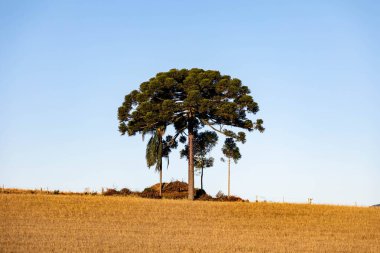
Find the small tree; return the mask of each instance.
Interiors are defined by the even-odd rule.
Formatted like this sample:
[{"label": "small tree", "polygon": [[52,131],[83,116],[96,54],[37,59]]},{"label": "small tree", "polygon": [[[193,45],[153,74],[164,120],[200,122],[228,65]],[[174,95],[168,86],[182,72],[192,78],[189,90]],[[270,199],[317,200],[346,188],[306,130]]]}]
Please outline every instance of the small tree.
[{"label": "small tree", "polygon": [[214,158],[212,157],[207,157],[209,158],[204,157],[202,158],[200,157],[199,159],[195,158],[195,165],[196,171],[200,173],[201,179],[201,189],[204,190],[203,186],[203,182],[204,168],[208,168],[213,167],[214,163]]},{"label": "small tree", "polygon": [[[241,155],[239,149],[236,144],[233,138],[226,138],[224,145],[222,149],[223,154],[227,157],[228,161],[228,197],[230,197],[230,162],[232,158],[236,164],[241,157]],[[225,159],[221,158],[222,161],[225,161],[223,160]]]},{"label": "small tree", "polygon": [[152,135],[148,142],[146,150],[146,161],[149,168],[156,165],[155,170],[159,172],[160,176],[160,186],[159,195],[162,196],[162,159],[163,157],[167,158],[169,167],[169,155],[172,148],[177,148],[177,142],[171,140],[174,139],[170,135],[166,137],[166,140],[162,138],[165,132],[165,129],[159,127]]},{"label": "small tree", "polygon": [[[207,157],[207,156],[215,145],[217,144],[218,138],[217,134],[212,131],[207,131],[199,133],[196,130],[194,141],[194,167],[200,172],[201,178],[201,188],[203,191],[203,182],[204,168],[208,168],[213,166],[214,162],[214,157]],[[189,146],[185,144],[185,147],[180,153],[181,158],[185,157],[189,160]]]}]

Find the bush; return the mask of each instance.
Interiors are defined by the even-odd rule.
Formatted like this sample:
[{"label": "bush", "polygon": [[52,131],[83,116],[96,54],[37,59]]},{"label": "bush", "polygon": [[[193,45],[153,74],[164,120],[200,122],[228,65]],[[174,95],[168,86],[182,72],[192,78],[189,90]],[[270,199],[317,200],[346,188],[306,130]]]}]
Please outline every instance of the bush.
[{"label": "bush", "polygon": [[222,191],[218,191],[217,195],[216,193],[216,198],[223,198],[227,196],[225,195],[224,194]]},{"label": "bush", "polygon": [[127,188],[122,188],[119,192],[120,194],[125,195],[129,195],[133,193],[132,191]]},{"label": "bush", "polygon": [[106,196],[110,196],[119,194],[119,192],[115,189],[109,189],[107,188],[105,192],[102,194]]}]

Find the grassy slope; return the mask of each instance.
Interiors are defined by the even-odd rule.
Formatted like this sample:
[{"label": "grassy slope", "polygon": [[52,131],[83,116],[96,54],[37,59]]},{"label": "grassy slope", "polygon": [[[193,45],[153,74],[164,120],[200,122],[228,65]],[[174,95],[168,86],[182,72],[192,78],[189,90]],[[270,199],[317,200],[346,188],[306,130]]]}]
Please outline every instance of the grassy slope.
[{"label": "grassy slope", "polygon": [[94,252],[198,252],[202,251],[213,252],[380,252],[380,208],[367,208],[313,205],[246,203],[192,202],[184,200],[154,200],[126,197],[118,197],[62,195],[0,194],[0,252],[45,252],[58,251],[75,252],[79,251]]}]

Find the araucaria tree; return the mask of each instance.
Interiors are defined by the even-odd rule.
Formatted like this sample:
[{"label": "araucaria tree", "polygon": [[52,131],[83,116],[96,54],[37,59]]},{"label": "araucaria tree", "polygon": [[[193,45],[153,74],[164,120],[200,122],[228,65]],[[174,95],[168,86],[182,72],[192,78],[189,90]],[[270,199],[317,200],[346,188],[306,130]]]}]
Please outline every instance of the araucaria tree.
[{"label": "araucaria tree", "polygon": [[[126,96],[122,106],[118,109],[119,131],[123,134],[134,135],[138,133],[144,133],[173,124],[176,131],[173,141],[183,132],[187,132],[189,152],[188,167],[188,199],[194,199],[194,134],[196,129],[208,126],[213,130],[237,141],[245,142],[245,131],[236,132],[231,129],[236,128],[251,131],[256,129],[260,132],[264,131],[262,119],[258,119],[254,122],[248,118],[247,114],[256,114],[259,110],[258,104],[253,99],[247,86],[242,85],[241,81],[226,75],[222,75],[217,71],[197,69],[180,69],[182,70],[173,69],[167,72],[159,73],[148,81],[141,84],[139,90],[135,90]],[[225,130],[225,126],[232,127]]]},{"label": "araucaria tree", "polygon": [[149,133],[152,135],[148,142],[146,150],[146,158],[147,166],[150,167],[156,165],[156,171],[158,171],[160,175],[160,197],[162,194],[162,158],[164,157],[168,159],[172,148],[176,148],[177,143],[172,136],[168,136],[164,140],[164,135],[167,127],[170,122],[170,117],[167,116],[171,110],[166,104],[163,104],[159,97],[155,97],[154,94],[158,89],[153,87],[143,86],[145,84],[141,84],[140,90],[133,90],[130,94],[126,95],[123,104],[118,108],[119,130],[123,135],[126,133],[130,136],[140,133],[143,137]]},{"label": "araucaria tree", "polygon": [[[194,165],[196,169],[200,170],[201,180],[201,188],[203,191],[203,182],[204,168],[208,168],[213,166],[214,162],[214,158],[207,156],[215,145],[217,144],[218,138],[217,134],[213,131],[206,131],[201,133],[195,132],[194,145]],[[185,144],[185,147],[180,153],[181,158],[185,156],[189,160],[189,146]]]},{"label": "araucaria tree", "polygon": [[[236,164],[237,162],[241,157],[240,151],[235,142],[232,138],[226,138],[225,142],[222,148],[222,150],[223,154],[227,157],[228,167],[228,197],[230,197],[230,164],[232,158]],[[222,160],[223,161],[224,161],[223,157]]]}]

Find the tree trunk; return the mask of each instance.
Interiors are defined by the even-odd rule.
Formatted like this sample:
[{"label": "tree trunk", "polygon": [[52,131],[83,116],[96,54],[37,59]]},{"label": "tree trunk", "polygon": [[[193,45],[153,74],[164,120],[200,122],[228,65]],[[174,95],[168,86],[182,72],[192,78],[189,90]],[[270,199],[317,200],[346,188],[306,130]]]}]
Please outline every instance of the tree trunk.
[{"label": "tree trunk", "polygon": [[189,119],[188,126],[188,136],[189,156],[189,162],[188,167],[189,165],[188,172],[188,199],[190,200],[194,200],[194,152],[193,147],[194,131],[193,120],[191,119]]},{"label": "tree trunk", "polygon": [[[162,151],[160,157],[157,158],[160,159],[160,164],[159,168],[160,172],[160,185],[159,196],[162,197],[162,172],[163,174],[162,169]],[[163,145],[162,142],[162,137],[164,133],[163,132],[160,128],[158,131],[159,145],[159,146],[161,149],[161,151],[163,147],[161,146]]]},{"label": "tree trunk", "polygon": [[160,172],[160,185],[159,196],[162,197],[162,163],[161,161]]},{"label": "tree trunk", "polygon": [[230,197],[230,162],[231,158],[228,158],[228,197]]},{"label": "tree trunk", "polygon": [[203,166],[201,169],[201,188],[203,191]]}]

